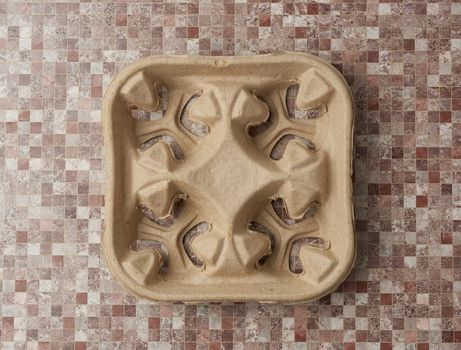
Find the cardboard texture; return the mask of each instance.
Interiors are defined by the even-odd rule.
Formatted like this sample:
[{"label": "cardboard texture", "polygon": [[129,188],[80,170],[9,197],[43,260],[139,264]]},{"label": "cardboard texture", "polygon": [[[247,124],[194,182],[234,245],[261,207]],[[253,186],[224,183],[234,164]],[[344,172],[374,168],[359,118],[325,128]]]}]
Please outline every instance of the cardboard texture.
[{"label": "cardboard texture", "polygon": [[[351,164],[353,113],[351,96],[346,82],[332,66],[313,56],[297,52],[248,57],[151,57],[134,63],[125,69],[113,80],[105,96],[103,113],[107,168],[107,179],[104,251],[110,269],[120,283],[135,295],[153,300],[172,300],[189,302],[255,300],[265,302],[299,302],[318,298],[332,291],[344,280],[351,268],[355,257],[355,236],[353,226]],[[303,268],[295,268],[292,263],[295,259]]]}]

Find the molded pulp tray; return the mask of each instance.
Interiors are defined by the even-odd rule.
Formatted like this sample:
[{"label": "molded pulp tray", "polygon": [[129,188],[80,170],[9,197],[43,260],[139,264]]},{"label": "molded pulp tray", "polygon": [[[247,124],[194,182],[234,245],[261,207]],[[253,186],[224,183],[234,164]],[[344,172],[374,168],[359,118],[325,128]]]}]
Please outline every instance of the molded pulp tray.
[{"label": "molded pulp tray", "polygon": [[112,82],[105,97],[103,109],[107,172],[104,250],[110,270],[121,284],[135,295],[153,300],[197,301],[228,301],[299,302],[318,298],[332,291],[344,280],[351,268],[355,257],[355,237],[353,225],[351,162],[353,118],[352,99],[346,82],[332,66],[313,56],[297,52],[247,57],[151,57],[134,63],[123,70]]}]

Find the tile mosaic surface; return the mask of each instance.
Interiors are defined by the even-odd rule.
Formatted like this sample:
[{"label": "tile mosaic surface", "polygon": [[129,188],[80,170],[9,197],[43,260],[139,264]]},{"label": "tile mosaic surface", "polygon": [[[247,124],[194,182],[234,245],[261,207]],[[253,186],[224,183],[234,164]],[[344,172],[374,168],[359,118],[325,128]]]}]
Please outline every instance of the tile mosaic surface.
[{"label": "tile mosaic surface", "polygon": [[[457,1],[328,1],[314,2],[238,0],[234,1],[146,2],[34,2],[3,0],[0,4],[0,209],[1,216],[0,267],[0,347],[6,349],[271,349],[459,349],[461,340],[461,3]],[[101,98],[111,78],[129,62],[153,54],[245,55],[289,49],[313,53],[334,64],[348,79],[356,101],[355,200],[358,240],[358,257],[355,270],[337,291],[317,302],[293,306],[238,303],[188,305],[163,303],[153,304],[127,296],[112,279],[103,260],[100,246],[104,212],[104,165],[100,114]]]}]

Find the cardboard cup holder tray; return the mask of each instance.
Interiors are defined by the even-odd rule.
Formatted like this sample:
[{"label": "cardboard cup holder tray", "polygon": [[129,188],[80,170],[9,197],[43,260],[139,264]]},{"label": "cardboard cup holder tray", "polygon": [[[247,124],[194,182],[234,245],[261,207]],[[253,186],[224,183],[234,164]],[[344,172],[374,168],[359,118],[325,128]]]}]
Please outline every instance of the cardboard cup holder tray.
[{"label": "cardboard cup holder tray", "polygon": [[133,63],[114,78],[105,96],[103,110],[107,173],[104,251],[110,270],[119,282],[133,294],[147,299],[191,302],[220,301],[300,302],[318,298],[334,290],[345,278],[352,267],[355,255],[351,175],[353,115],[352,99],[346,81],[332,66],[313,56],[297,52],[247,57],[152,57]]}]

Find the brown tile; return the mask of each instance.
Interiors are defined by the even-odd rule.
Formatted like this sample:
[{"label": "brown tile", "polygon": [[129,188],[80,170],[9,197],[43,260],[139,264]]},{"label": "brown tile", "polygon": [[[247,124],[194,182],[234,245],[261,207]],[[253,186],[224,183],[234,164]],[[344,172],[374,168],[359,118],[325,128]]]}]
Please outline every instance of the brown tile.
[{"label": "brown tile", "polygon": [[[461,341],[458,281],[461,277],[461,220],[458,213],[461,148],[460,112],[461,104],[459,41],[461,7],[458,2],[308,2],[247,0],[216,2],[63,2],[54,3],[22,2],[0,4],[0,49],[7,63],[1,69],[0,98],[0,176],[4,230],[1,262],[3,309],[18,317],[2,316],[0,340],[5,348],[80,349],[117,346],[129,349],[162,348],[166,343],[174,349],[279,349],[292,347],[295,341],[312,349],[322,342],[333,348],[353,349],[379,346],[383,349],[411,347],[420,350],[451,348]],[[103,154],[100,113],[101,100],[112,77],[127,63],[150,54],[213,54],[240,55],[283,50],[305,51],[323,57],[343,72],[352,89],[356,106],[354,197],[358,252],[356,265],[348,279],[330,297],[295,308],[273,305],[256,306],[251,303],[187,305],[144,303],[124,294],[109,277],[99,250],[104,211]],[[294,330],[283,331],[283,318],[293,321]],[[85,333],[86,341],[76,341],[79,330]],[[248,319],[258,319],[257,329]]]}]

